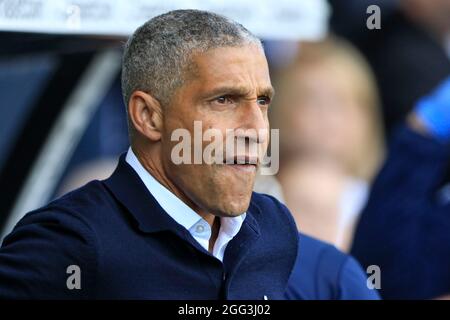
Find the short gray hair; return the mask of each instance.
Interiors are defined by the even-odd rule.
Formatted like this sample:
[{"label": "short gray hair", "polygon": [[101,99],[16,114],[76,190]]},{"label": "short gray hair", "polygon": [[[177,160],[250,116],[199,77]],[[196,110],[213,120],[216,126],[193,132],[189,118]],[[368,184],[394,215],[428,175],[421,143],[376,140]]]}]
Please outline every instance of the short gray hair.
[{"label": "short gray hair", "polygon": [[138,28],[126,43],[123,56],[122,67],[122,89],[125,105],[127,106],[131,95],[134,91],[139,90],[150,93],[163,104],[169,104],[175,91],[186,79],[186,71],[191,67],[191,58],[193,53],[204,52],[211,49],[230,46],[235,47],[250,44],[255,44],[262,47],[260,40],[240,24],[225,17],[211,12],[196,10],[174,10],[153,18]]}]

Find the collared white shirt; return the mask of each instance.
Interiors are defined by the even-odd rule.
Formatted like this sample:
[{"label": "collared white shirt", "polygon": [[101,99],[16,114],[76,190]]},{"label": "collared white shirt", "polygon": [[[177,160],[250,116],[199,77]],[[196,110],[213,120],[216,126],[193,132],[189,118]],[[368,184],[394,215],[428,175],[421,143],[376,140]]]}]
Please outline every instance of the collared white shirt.
[{"label": "collared white shirt", "polygon": [[[125,158],[126,162],[134,169],[149,191],[163,209],[168,214],[178,223],[188,230],[195,240],[207,251],[209,247],[209,240],[211,236],[211,228],[208,222],[205,220],[180,199],[155,179],[142,165],[130,147]],[[222,262],[226,247],[229,243],[239,231],[247,214],[243,213],[242,215],[230,218],[226,217],[220,217],[221,224],[219,233],[214,246],[212,254]]]}]

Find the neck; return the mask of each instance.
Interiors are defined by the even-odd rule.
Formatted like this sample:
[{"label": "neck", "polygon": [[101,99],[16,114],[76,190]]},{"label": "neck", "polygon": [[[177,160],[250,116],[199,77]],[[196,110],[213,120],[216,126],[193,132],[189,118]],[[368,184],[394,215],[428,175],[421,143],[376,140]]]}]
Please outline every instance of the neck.
[{"label": "neck", "polygon": [[213,251],[214,245],[218,237],[218,236],[220,229],[221,224],[220,222],[220,218],[215,216],[211,227],[211,236],[209,242],[209,247],[208,249],[211,254]]}]

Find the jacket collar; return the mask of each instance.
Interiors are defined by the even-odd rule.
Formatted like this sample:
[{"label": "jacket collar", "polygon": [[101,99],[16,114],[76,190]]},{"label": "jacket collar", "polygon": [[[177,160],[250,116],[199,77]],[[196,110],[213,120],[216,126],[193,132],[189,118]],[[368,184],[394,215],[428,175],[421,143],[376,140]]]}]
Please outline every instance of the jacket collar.
[{"label": "jacket collar", "polygon": [[178,225],[162,208],[156,200],[148,191],[144,184],[137,174],[125,160],[126,154],[122,154],[115,170],[111,176],[104,181],[105,184],[115,197],[131,214],[136,221],[141,231],[149,233],[170,230],[172,230]]},{"label": "jacket collar", "polygon": [[[133,169],[125,160],[126,154],[122,154],[115,170],[111,176],[103,182],[114,196],[129,212],[133,217],[141,231],[148,233],[152,233],[162,231],[173,231],[181,237],[194,242],[196,247],[200,247],[204,250],[190,234],[189,231],[180,225],[168,214],[164,210],[150,193],[138,175]],[[259,227],[257,221],[253,215],[261,214],[258,206],[251,201],[243,226],[251,232],[259,236]]]}]

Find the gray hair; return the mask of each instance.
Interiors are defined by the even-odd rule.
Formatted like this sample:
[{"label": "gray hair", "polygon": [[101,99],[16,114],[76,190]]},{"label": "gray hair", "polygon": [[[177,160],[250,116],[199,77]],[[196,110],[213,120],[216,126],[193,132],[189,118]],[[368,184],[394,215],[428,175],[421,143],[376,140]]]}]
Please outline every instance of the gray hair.
[{"label": "gray hair", "polygon": [[169,104],[176,89],[181,86],[186,79],[186,71],[192,68],[191,58],[193,53],[204,52],[211,49],[230,46],[235,47],[250,44],[255,44],[262,47],[260,40],[240,24],[225,17],[211,12],[196,10],[175,10],[155,17],[148,21],[136,30],[126,43],[123,56],[122,67],[122,91],[125,103],[127,107],[131,94],[138,89],[150,93],[164,105]]}]

